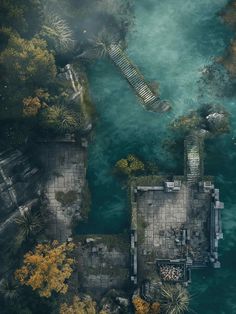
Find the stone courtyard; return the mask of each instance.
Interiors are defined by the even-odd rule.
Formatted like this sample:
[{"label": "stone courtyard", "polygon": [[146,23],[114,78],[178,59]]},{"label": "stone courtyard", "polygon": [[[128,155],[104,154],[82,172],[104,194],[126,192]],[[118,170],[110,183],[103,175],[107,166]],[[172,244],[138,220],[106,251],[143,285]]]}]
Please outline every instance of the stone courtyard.
[{"label": "stone courtyard", "polygon": [[169,193],[164,190],[157,190],[141,191],[137,190],[137,205],[138,225],[144,224],[144,238],[139,248],[139,254],[143,256],[150,254],[154,254],[159,259],[172,259],[170,260],[185,258],[187,253],[191,256],[196,263],[204,263],[207,258],[206,253],[210,246],[207,226],[210,215],[210,207],[211,193],[198,192],[192,187],[188,187],[184,181],[179,191]]},{"label": "stone courtyard", "polygon": [[183,186],[180,192],[168,194],[163,191],[153,191],[151,190],[146,192],[138,191],[137,199],[138,211],[137,213],[138,217],[138,225],[144,224],[144,237],[143,242],[140,246],[139,250],[139,254],[149,254],[154,253],[156,257],[164,259],[168,258],[172,258],[172,259],[181,257],[181,251],[179,247],[175,245],[175,241],[174,234],[178,232],[183,227],[187,220],[187,195],[186,186]]},{"label": "stone courtyard", "polygon": [[107,292],[112,289],[121,290],[125,289],[129,284],[130,277],[129,238],[122,235],[87,235],[77,237],[75,241],[79,241],[78,259],[79,279],[79,285],[82,290],[98,299]]},{"label": "stone courtyard", "polygon": [[131,193],[131,262],[132,271],[131,279],[135,285],[149,280],[153,284],[164,281],[184,282],[188,284],[191,280],[191,269],[205,267],[211,265],[215,268],[219,268],[220,264],[218,256],[218,241],[223,238],[221,218],[221,211],[225,206],[219,199],[219,190],[213,185],[214,177],[204,176],[203,149],[203,139],[194,133],[186,138],[184,144],[184,175],[178,176],[148,176],[133,178],[130,185]]},{"label": "stone courtyard", "polygon": [[45,174],[43,184],[44,195],[45,195],[48,201],[48,206],[49,222],[48,231],[49,235],[52,239],[56,239],[60,241],[66,241],[71,235],[71,223],[74,218],[81,219],[81,206],[83,189],[85,185],[86,171],[86,149],[79,144],[74,142],[59,141],[57,142],[51,142],[39,143],[39,152],[42,165]]},{"label": "stone courtyard", "polygon": [[[155,278],[155,281],[162,281],[161,275],[165,274],[164,278],[171,278],[170,273],[174,274],[174,279],[179,280],[188,281],[189,272],[191,268],[206,267],[211,263],[217,269],[220,265],[218,258],[218,240],[223,237],[221,228],[220,211],[223,207],[223,203],[219,202],[219,190],[214,188],[214,186],[211,182],[203,181],[196,184],[188,184],[183,175],[176,180],[173,177],[173,182],[167,181],[165,177],[156,177],[156,185],[132,185],[132,223],[131,228],[132,232],[131,237],[133,280],[135,283],[150,278]],[[147,182],[148,177],[144,178]]]}]

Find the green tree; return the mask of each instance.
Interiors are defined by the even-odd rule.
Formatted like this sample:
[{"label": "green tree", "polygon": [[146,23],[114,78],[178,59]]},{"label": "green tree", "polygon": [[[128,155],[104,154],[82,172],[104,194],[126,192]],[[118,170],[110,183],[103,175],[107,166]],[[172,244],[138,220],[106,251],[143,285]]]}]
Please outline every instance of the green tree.
[{"label": "green tree", "polygon": [[39,28],[41,24],[42,18],[42,2],[39,0],[0,0],[0,27],[3,26],[10,27],[17,31],[20,34],[28,37],[34,35]]},{"label": "green tree", "polygon": [[41,39],[34,38],[30,40],[26,40],[22,38],[16,34],[12,34],[9,39],[6,48],[0,54],[0,65],[5,75],[5,83],[12,85],[17,84],[17,86],[22,85],[26,85],[27,88],[38,86],[39,87],[46,86],[55,79],[56,73],[56,67],[54,57],[47,49],[47,45],[45,41]]},{"label": "green tree", "polygon": [[44,89],[54,83],[56,75],[56,68],[54,56],[47,50],[47,46],[44,40],[34,38],[31,40],[27,40],[20,37],[17,33],[13,32],[8,28],[0,29],[0,35],[3,35],[4,40],[0,54],[0,70],[2,74],[2,81],[0,85],[0,93],[1,101],[0,112],[1,118],[12,118],[16,117],[17,119],[22,116],[25,104],[23,104],[23,100],[28,98],[30,96],[35,94],[35,90],[44,88]]}]

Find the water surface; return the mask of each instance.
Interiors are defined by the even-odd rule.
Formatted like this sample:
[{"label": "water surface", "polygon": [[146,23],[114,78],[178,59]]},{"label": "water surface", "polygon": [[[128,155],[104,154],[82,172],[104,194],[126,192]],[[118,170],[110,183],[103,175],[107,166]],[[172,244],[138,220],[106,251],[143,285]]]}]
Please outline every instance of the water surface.
[{"label": "water surface", "polygon": [[[91,67],[89,76],[93,98],[97,108],[98,118],[94,137],[89,149],[89,157],[88,178],[92,194],[92,210],[88,225],[80,227],[80,232],[123,232],[129,225],[129,209],[126,190],[113,174],[113,168],[116,161],[129,153],[133,153],[144,159],[157,162],[160,168],[167,173],[182,174],[182,168],[162,147],[161,143],[164,138],[171,135],[167,126],[174,116],[178,116],[198,106],[205,101],[215,103],[223,103],[232,114],[232,125],[234,130],[236,119],[235,99],[218,98],[213,94],[199,92],[199,86],[198,82],[201,77],[203,68],[212,62],[213,58],[222,54],[228,44],[232,34],[221,22],[217,14],[226,4],[228,0],[136,0],[135,10],[136,20],[135,26],[129,35],[127,51],[130,57],[138,66],[144,75],[151,81],[159,81],[162,97],[170,100],[173,104],[173,112],[169,114],[161,114],[146,112],[142,107],[132,90],[109,60],[101,61]],[[225,209],[223,215],[223,223],[225,238],[220,248],[222,264],[222,268],[218,270],[195,271],[193,275],[193,282],[190,289],[193,296],[191,306],[196,313],[203,314],[231,314],[236,313],[236,224],[235,213],[236,195],[235,191],[236,171],[236,146],[232,138],[234,133],[214,140],[207,143],[206,154],[205,173],[215,175],[217,185],[221,190],[221,197],[225,204]]]}]

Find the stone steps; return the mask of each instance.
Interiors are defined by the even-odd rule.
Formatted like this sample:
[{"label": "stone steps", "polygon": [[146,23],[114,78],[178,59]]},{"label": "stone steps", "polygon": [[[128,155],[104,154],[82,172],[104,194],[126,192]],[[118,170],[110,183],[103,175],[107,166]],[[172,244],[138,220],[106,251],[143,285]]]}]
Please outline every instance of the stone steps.
[{"label": "stone steps", "polygon": [[186,175],[188,183],[194,183],[198,182],[202,174],[201,171],[201,162],[200,143],[198,137],[192,135],[187,138],[185,142],[186,166],[185,164],[186,170]]},{"label": "stone steps", "polygon": [[158,111],[158,106],[160,106],[160,111],[162,111],[165,107],[168,111],[168,108],[162,105],[158,96],[154,94],[154,93],[149,86],[145,81],[143,77],[138,70],[131,62],[125,54],[123,50],[116,44],[111,44],[108,48],[108,53],[110,57],[123,74],[130,84],[134,89],[136,93],[141,99],[144,103],[146,105],[151,105],[155,103],[157,111]]}]

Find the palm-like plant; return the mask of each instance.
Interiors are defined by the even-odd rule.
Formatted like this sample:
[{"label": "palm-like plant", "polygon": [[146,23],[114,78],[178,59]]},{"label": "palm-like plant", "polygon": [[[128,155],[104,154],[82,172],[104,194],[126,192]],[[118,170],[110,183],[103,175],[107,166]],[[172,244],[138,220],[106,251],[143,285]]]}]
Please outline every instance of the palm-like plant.
[{"label": "palm-like plant", "polygon": [[16,283],[13,280],[9,279],[5,279],[5,278],[0,281],[0,292],[7,301],[13,301],[18,297],[18,293],[17,289],[18,287]]},{"label": "palm-like plant", "polygon": [[164,284],[161,288],[161,307],[163,312],[167,314],[180,314],[185,313],[188,311],[189,305],[189,295],[186,289],[182,286],[178,284],[174,285],[175,284]]},{"label": "palm-like plant", "polygon": [[109,33],[106,29],[103,29],[97,36],[89,40],[92,45],[93,48],[92,49],[97,57],[100,58],[106,56],[107,54],[108,47],[112,44],[119,42],[119,36],[114,34]]},{"label": "palm-like plant", "polygon": [[29,210],[25,212],[22,215],[14,220],[19,225],[20,229],[20,233],[19,235],[20,239],[25,240],[27,240],[30,236],[35,235],[42,229],[43,223],[41,215],[38,213],[33,213],[31,212],[33,211]]},{"label": "palm-like plant", "polygon": [[60,53],[64,53],[69,51],[73,49],[75,44],[75,41],[73,37],[73,33],[72,31],[64,19],[60,18],[60,17],[53,13],[51,13],[47,15],[47,17],[45,23],[42,28],[41,35],[44,38],[52,45],[56,52]]},{"label": "palm-like plant", "polygon": [[47,128],[51,128],[60,133],[73,132],[79,127],[79,120],[76,114],[70,110],[62,106],[54,105],[50,107],[49,107],[44,110],[42,118],[43,118],[43,122]]}]

